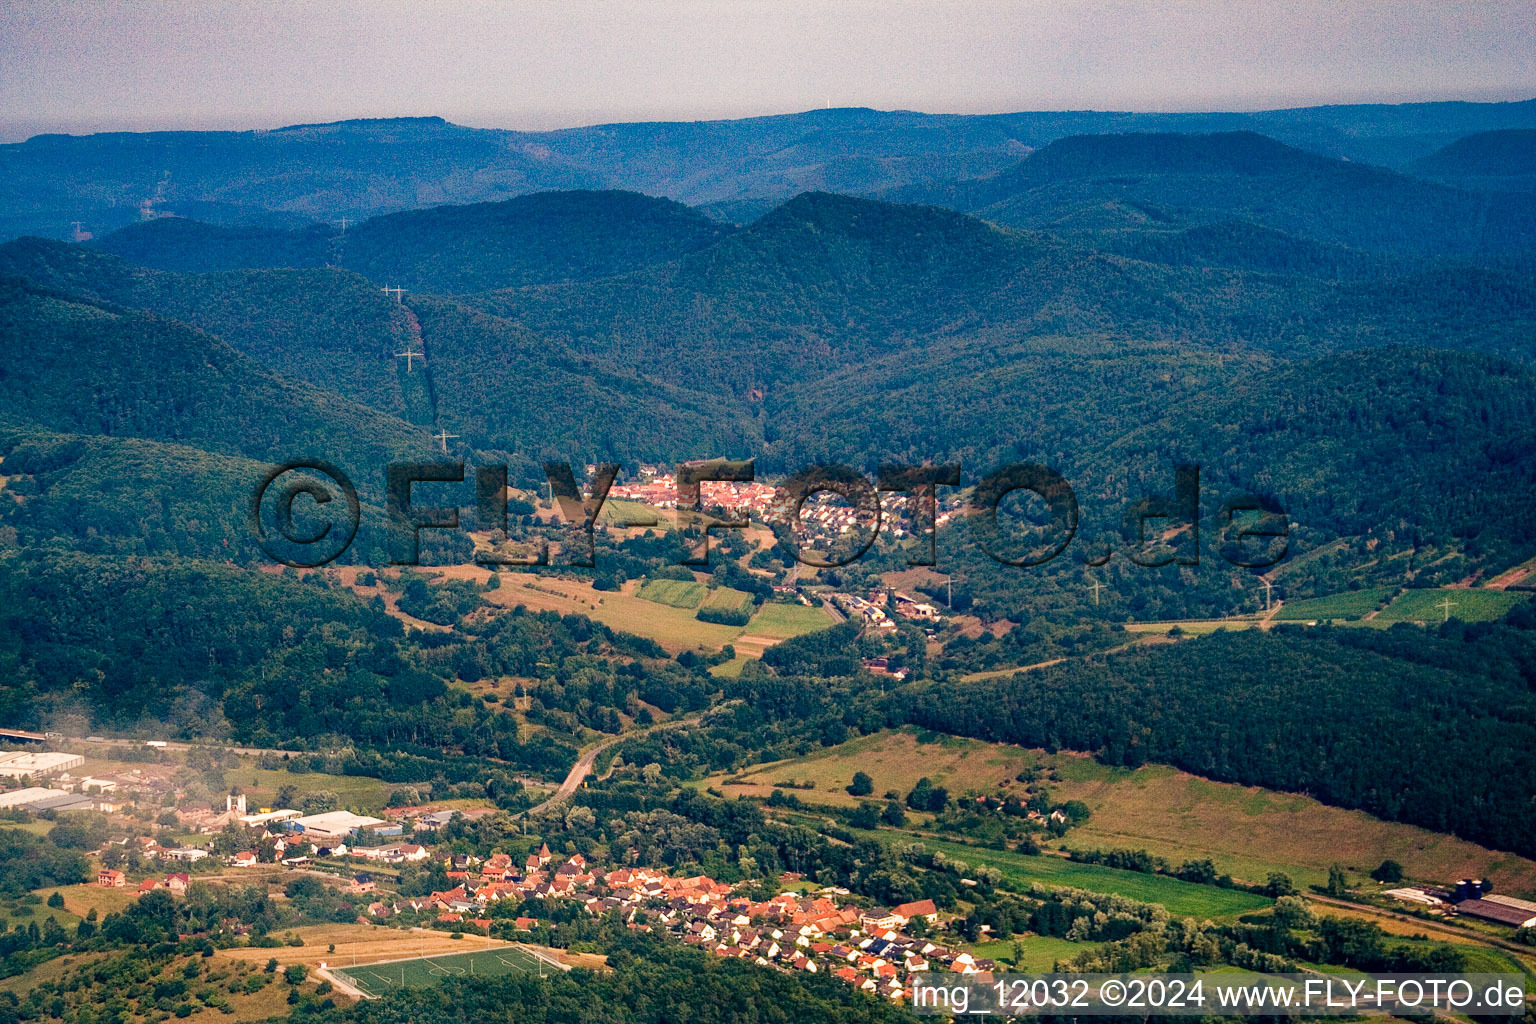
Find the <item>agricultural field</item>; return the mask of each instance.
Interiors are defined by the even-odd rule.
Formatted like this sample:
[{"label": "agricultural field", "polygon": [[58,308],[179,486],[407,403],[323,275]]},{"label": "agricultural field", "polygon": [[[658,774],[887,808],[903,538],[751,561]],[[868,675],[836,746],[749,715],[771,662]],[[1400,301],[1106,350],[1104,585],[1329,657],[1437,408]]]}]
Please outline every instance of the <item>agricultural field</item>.
[{"label": "agricultural field", "polygon": [[705,586],[701,582],[667,579],[652,579],[647,581],[639,588],[637,596],[643,599],[676,608],[697,609],[704,602],[707,591]]},{"label": "agricultural field", "polygon": [[[51,916],[63,928],[71,934],[85,912],[75,914],[63,909],[47,906],[45,901],[53,891],[66,891],[68,887],[50,888],[35,891],[26,897],[7,897],[0,900],[0,923],[9,929],[24,928],[29,924],[36,923],[40,929]],[[40,902],[29,902],[35,896]]]},{"label": "agricultural field", "polygon": [[1133,770],[1104,767],[1085,755],[1060,754],[1053,759],[1060,782],[1049,783],[1055,799],[1082,799],[1093,813],[1089,820],[1066,835],[1069,848],[1143,848],[1172,862],[1208,858],[1237,878],[1258,882],[1275,870],[1289,874],[1299,884],[1325,884],[1330,864],[1341,863],[1353,882],[1369,885],[1368,873],[1385,859],[1397,860],[1411,879],[1436,882],[1468,876],[1492,878],[1503,891],[1536,891],[1536,861],[1490,850],[1458,838],[1400,823],[1382,821],[1363,812],[1328,806],[1305,796],[1216,782],[1158,764]]},{"label": "agricultural field", "polygon": [[716,678],[726,678],[733,679],[739,677],[746,664],[753,659],[743,654],[739,653],[729,661],[714,666],[709,669],[709,673]]},{"label": "agricultural field", "polygon": [[597,608],[587,614],[611,628],[652,638],[671,654],[688,649],[717,651],[741,635],[742,627],[703,622],[697,619],[693,609],[675,608],[639,598],[633,592],[634,583],[629,583],[623,592],[616,594],[603,594]]},{"label": "agricultural field", "polygon": [[[1191,883],[1168,877],[1073,862],[1063,857],[1048,855],[1030,855],[951,842],[924,835],[920,840],[928,852],[943,852],[948,859],[962,861],[973,868],[984,865],[1002,872],[1006,889],[1022,890],[1034,883],[1121,895],[1131,899],[1163,905],[1175,916],[1192,916],[1198,919],[1228,920],[1271,905],[1271,900],[1245,891]],[[894,830],[869,831],[849,830],[862,837],[909,842],[913,837]]]},{"label": "agricultural field", "polygon": [[385,807],[393,785],[382,780],[359,776],[337,775],[309,772],[299,773],[277,770],[241,767],[224,772],[228,781],[241,787],[247,796],[248,807],[274,807],[277,792],[284,785],[295,785],[301,794],[321,790],[335,792],[341,807],[358,809],[360,813],[374,814]]},{"label": "agricultural field", "polygon": [[1026,749],[945,736],[933,743],[919,743],[919,736],[937,736],[908,729],[876,733],[803,757],[764,764],[732,777],[721,775],[706,779],[704,784],[717,787],[730,795],[769,796],[775,782],[813,783],[814,788],[793,790],[803,802],[855,807],[861,801],[845,792],[856,771],[864,771],[873,778],[876,796],[890,789],[905,794],[924,776],[956,795],[971,789],[996,792],[1034,762],[1034,755]]},{"label": "agricultural field", "polygon": [[632,580],[619,592],[594,591],[590,582],[501,572],[499,588],[484,595],[487,601],[505,607],[524,605],[534,611],[554,610],[560,613],[585,615],[614,629],[652,638],[670,653],[700,649],[717,651],[742,633],[741,628],[701,622],[696,619],[692,609],[674,607],[639,597],[637,584]]},{"label": "agricultural field", "polygon": [[[1498,619],[1528,597],[1525,593],[1482,589],[1439,588],[1430,590],[1407,590],[1391,602],[1374,620],[1379,623],[1407,621],[1433,624],[1442,622],[1447,614],[1464,622],[1484,622]],[[1447,599],[1450,603],[1448,610],[1445,606]]]},{"label": "agricultural field", "polygon": [[814,789],[793,791],[802,802],[851,807],[860,802],[844,791],[856,770],[871,775],[876,796],[892,789],[905,795],[922,775],[958,796],[970,790],[1000,794],[1025,788],[1014,777],[1031,768],[1056,801],[1083,800],[1092,817],[1067,833],[1064,842],[1072,849],[1144,849],[1173,863],[1207,858],[1236,878],[1259,882],[1276,870],[1287,873],[1300,885],[1325,884],[1330,864],[1342,863],[1352,880],[1370,885],[1367,873],[1385,859],[1397,859],[1411,879],[1438,882],[1468,876],[1491,878],[1501,892],[1536,895],[1536,861],[1487,849],[1455,837],[1319,803],[1308,797],[1207,780],[1166,766],[1148,765],[1135,770],[1105,767],[1084,754],[1046,752],[909,730],[876,733],[804,757],[757,766],[733,777],[718,774],[702,782],[730,794],[767,797],[776,781],[813,782]]},{"label": "agricultural field", "polygon": [[61,925],[65,923],[64,919],[67,915],[72,920],[86,917],[90,910],[95,909],[100,918],[110,913],[123,911],[137,899],[133,888],[106,888],[92,884],[78,885],[36,890],[37,895],[45,897],[57,890],[64,899],[66,915],[57,911],[49,911],[59,915]]},{"label": "agricultural field", "polygon": [[[497,575],[499,587],[484,594],[486,602],[501,607],[525,606],[530,610],[585,615],[613,629],[651,638],[673,655],[684,650],[718,651],[727,644],[734,644],[739,654],[754,658],[778,640],[832,626],[832,620],[823,610],[798,605],[769,604],[760,609],[746,627],[703,622],[694,617],[697,605],[683,606],[651,599],[657,592],[672,596],[697,589],[700,604],[708,593],[745,594],[727,587],[711,592],[699,582],[659,580],[627,582],[620,592],[596,591],[588,581],[506,572]],[[474,565],[428,569],[439,577],[486,582],[491,573]],[[668,585],[659,591],[649,589],[661,584]]]},{"label": "agricultural field", "polygon": [[436,956],[374,964],[369,966],[336,968],[333,972],[369,995],[379,997],[402,988],[428,987],[450,978],[463,977],[492,977],[524,973],[551,973],[560,969],[518,946],[506,945],[445,956]]},{"label": "agricultural field", "polygon": [[1320,621],[1332,619],[1359,619],[1379,609],[1396,591],[1397,587],[1375,587],[1324,596],[1285,602],[1275,615],[1275,620],[1290,621]]},{"label": "agricultural field", "polygon": [[748,625],[747,631],[750,635],[780,639],[785,639],[831,627],[835,623],[823,608],[806,606],[796,603],[767,603],[762,606]]},{"label": "agricultural field", "polygon": [[[448,932],[409,930],[376,925],[338,923],[306,926],[285,930],[279,937],[297,936],[303,945],[270,947],[238,947],[218,950],[215,957],[244,961],[263,966],[271,957],[277,959],[281,967],[296,963],[315,968],[322,962],[335,965],[363,964],[425,956],[453,955],[465,951],[467,942],[476,942],[483,952],[486,939],[453,939]],[[333,944],[336,952],[328,952],[328,947]]]},{"label": "agricultural field", "polygon": [[[1021,948],[1022,960],[1012,966],[1015,971],[1034,973],[1044,973],[1052,971],[1056,962],[1067,960],[1085,951],[1097,948],[1098,943],[1078,942],[1050,936],[1029,935],[1019,937],[1016,941]],[[1015,939],[984,942],[973,944],[968,947],[976,956],[1013,964]]]},{"label": "agricultural field", "polygon": [[753,600],[751,595],[739,590],[728,587],[720,587],[709,591],[699,606],[700,610],[744,611],[750,608]]},{"label": "agricultural field", "polygon": [[1163,622],[1123,623],[1123,629],[1134,634],[1168,634],[1177,629],[1180,634],[1191,636],[1205,635],[1222,630],[1238,630],[1259,627],[1259,619],[1234,617],[1227,619],[1164,621]]},{"label": "agricultural field", "polygon": [[611,497],[605,499],[599,518],[606,524],[619,529],[637,528],[665,528],[670,527],[675,517],[670,511],[654,507],[639,501]]}]

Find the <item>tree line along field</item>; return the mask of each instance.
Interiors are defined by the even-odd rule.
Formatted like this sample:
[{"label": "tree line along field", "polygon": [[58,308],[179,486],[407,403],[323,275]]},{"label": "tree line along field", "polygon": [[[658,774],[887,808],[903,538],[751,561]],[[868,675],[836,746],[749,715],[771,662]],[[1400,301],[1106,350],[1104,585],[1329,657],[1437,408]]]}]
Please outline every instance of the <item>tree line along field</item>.
[{"label": "tree line along field", "polygon": [[[219,1010],[191,1001],[191,1021],[217,1021],[240,1024],[278,1019],[291,1012],[287,999],[290,986],[263,972],[261,963],[224,961],[204,972],[204,978],[216,985],[225,1003]],[[118,955],[108,951],[65,955],[34,966],[26,973],[0,980],[0,991],[24,996],[32,986],[47,982],[63,982],[86,1004],[116,994],[106,985],[96,982],[92,975]],[[158,976],[162,978],[181,977],[188,966],[210,963],[197,956],[177,956],[160,968]],[[254,991],[241,985],[233,992],[229,985],[258,977],[268,982]],[[331,991],[328,997],[344,1006],[353,1001],[340,991]],[[302,991],[314,994],[317,982],[312,976],[298,987]],[[156,1011],[152,1015],[127,1019],[171,1019],[170,1014]],[[74,978],[83,982],[78,990],[72,984]]]},{"label": "tree line along field", "polygon": [[769,796],[776,782],[814,783],[814,788],[790,790],[803,802],[851,808],[861,801],[845,792],[856,770],[871,775],[875,797],[887,791],[909,792],[920,776],[958,797],[970,790],[989,793],[1024,792],[1016,776],[1031,768],[1054,801],[1083,800],[1092,817],[1067,832],[1062,842],[1071,849],[1144,849],[1173,863],[1207,858],[1238,879],[1259,882],[1275,871],[1287,873],[1300,885],[1325,884],[1331,864],[1343,864],[1352,881],[1366,883],[1368,872],[1387,858],[1399,861],[1411,879],[1441,882],[1467,876],[1491,878],[1501,892],[1536,892],[1536,861],[1488,849],[1452,836],[1324,804],[1305,796],[1215,782],[1159,764],[1133,769],[1107,767],[1083,754],[1056,753],[926,733],[910,728],[867,736],[799,758],[761,765],[733,776],[717,775],[703,781],[729,795]]},{"label": "tree line along field", "polygon": [[491,977],[523,973],[549,973],[561,969],[544,962],[537,956],[517,946],[506,945],[455,954],[385,962],[362,966],[333,968],[334,973],[370,996],[385,997],[392,991],[404,988],[432,986],[450,978],[467,977]]}]

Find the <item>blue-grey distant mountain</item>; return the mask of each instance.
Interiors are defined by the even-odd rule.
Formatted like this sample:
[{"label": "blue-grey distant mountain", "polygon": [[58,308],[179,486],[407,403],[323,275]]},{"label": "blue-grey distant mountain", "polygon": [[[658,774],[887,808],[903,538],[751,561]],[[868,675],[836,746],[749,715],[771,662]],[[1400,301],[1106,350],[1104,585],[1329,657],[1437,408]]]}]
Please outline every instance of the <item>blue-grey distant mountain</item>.
[{"label": "blue-grey distant mountain", "polygon": [[912,186],[887,194],[894,200],[942,204],[1009,226],[1088,234],[1172,229],[1236,219],[1324,243],[1419,256],[1485,255],[1536,252],[1536,196],[1471,192],[1370,166],[1308,152],[1249,131],[1206,134],[1129,134],[1077,136],[1056,141],[999,172],[983,178]]},{"label": "blue-grey distant mountain", "polygon": [[1414,162],[1410,169],[1416,175],[1468,188],[1503,191],[1536,191],[1536,129],[1509,129],[1480,133],[1462,138],[1435,152]]}]

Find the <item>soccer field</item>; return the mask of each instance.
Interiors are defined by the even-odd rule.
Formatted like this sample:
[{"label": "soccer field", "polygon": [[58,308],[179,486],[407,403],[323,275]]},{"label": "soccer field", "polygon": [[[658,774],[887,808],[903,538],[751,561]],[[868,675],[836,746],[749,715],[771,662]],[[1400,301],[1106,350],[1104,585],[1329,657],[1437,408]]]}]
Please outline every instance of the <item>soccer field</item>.
[{"label": "soccer field", "polygon": [[514,945],[445,956],[436,956],[343,968],[333,968],[333,972],[369,995],[378,997],[403,987],[426,987],[453,977],[491,977],[517,973],[555,973],[559,968]]}]

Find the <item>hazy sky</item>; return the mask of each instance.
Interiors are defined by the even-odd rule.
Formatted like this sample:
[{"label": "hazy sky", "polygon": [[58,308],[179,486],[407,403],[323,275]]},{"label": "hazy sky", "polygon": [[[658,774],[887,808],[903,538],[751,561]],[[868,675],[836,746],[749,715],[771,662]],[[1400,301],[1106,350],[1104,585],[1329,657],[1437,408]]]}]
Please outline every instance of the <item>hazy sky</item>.
[{"label": "hazy sky", "polygon": [[42,130],[267,126],[344,117],[436,114],[474,125],[541,128],[614,120],[729,117],[851,105],[944,112],[984,112],[1035,109],[1244,109],[1332,102],[1457,98],[1510,99],[1536,97],[1536,0],[1378,0],[1162,0],[1134,3],[1040,0],[1036,2],[674,0],[670,2],[341,2],[200,0],[125,2],[7,0],[0,12],[0,128],[8,139]]}]

